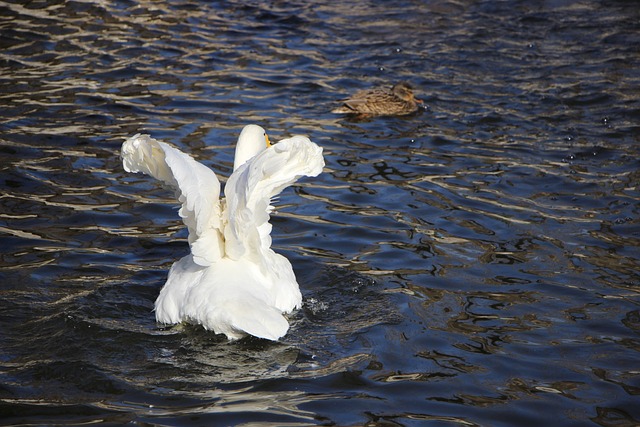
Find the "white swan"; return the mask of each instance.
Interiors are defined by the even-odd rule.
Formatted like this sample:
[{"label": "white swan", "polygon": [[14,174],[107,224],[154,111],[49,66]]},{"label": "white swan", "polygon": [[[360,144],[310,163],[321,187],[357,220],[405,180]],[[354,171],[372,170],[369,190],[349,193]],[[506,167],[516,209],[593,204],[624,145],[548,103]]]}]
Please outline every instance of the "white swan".
[{"label": "white swan", "polygon": [[214,172],[188,155],[147,135],[138,134],[124,141],[121,152],[124,169],[129,172],[142,172],[162,181],[175,189],[177,198],[182,204],[179,214],[188,228],[191,253],[172,265],[168,278],[155,303],[156,318],[159,323],[172,324],[184,322],[200,324],[205,328],[226,335],[229,340],[241,338],[247,334],[276,341],[287,333],[289,324],[283,315],[301,306],[302,298],[291,264],[288,260],[271,249],[269,214],[272,210],[271,199],[302,176],[318,176],[324,167],[322,149],[304,136],[295,136],[271,145],[263,128],[249,124],[241,131],[235,151],[234,169],[225,187],[225,198],[220,200],[220,184]]}]

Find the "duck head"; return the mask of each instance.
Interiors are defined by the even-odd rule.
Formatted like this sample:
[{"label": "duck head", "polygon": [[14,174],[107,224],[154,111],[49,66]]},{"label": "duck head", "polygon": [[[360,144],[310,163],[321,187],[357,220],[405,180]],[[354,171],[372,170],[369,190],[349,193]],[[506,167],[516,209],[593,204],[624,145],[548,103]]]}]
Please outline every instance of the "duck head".
[{"label": "duck head", "polygon": [[396,84],[392,88],[392,93],[398,98],[406,102],[411,103],[415,103],[422,104],[423,101],[415,98],[413,92],[412,86],[405,82],[401,82]]}]

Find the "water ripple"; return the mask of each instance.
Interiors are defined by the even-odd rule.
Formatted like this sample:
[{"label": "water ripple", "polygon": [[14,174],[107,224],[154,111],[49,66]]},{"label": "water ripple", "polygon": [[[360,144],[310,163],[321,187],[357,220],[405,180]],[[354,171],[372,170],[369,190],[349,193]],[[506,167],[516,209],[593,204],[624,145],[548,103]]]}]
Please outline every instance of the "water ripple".
[{"label": "water ripple", "polygon": [[[0,199],[0,295],[0,415],[9,422],[45,424],[136,423],[267,425],[530,425],[639,424],[640,417],[634,400],[638,392],[638,255],[640,71],[638,10],[626,2],[408,2],[225,2],[83,1],[0,3],[0,167],[3,189]],[[327,167],[320,177],[302,182],[279,197],[273,232],[274,247],[293,262],[304,296],[304,307],[289,318],[293,328],[281,344],[250,339],[232,343],[193,326],[162,328],[154,322],[153,302],[171,264],[189,251],[171,192],[156,182],[123,172],[118,151],[124,138],[141,131],[172,143],[212,168],[224,183],[232,170],[233,146],[240,128],[249,121],[264,125],[274,141],[301,132],[324,147]],[[339,100],[353,91],[402,80],[411,82],[426,106],[414,116],[351,119],[329,113]]]}]

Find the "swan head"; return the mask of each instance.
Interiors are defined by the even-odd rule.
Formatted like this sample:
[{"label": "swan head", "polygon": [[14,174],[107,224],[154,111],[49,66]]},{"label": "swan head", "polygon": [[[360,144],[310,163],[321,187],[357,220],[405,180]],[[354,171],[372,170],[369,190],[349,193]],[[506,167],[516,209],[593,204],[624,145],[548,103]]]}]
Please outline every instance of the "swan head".
[{"label": "swan head", "polygon": [[268,148],[271,144],[265,130],[259,126],[251,124],[244,127],[239,136],[235,152],[234,165],[233,171],[237,170],[240,166],[259,153]]}]

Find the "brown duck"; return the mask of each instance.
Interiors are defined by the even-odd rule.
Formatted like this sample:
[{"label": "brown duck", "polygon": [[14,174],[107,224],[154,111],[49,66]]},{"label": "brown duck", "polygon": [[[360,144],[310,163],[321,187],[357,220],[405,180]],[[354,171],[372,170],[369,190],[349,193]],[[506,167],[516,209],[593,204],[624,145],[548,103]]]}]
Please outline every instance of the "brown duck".
[{"label": "brown duck", "polygon": [[373,115],[380,116],[405,115],[416,112],[423,101],[415,98],[411,86],[405,82],[401,82],[390,88],[380,88],[358,91],[351,97],[343,101],[343,105],[331,111],[334,113],[343,114]]}]

